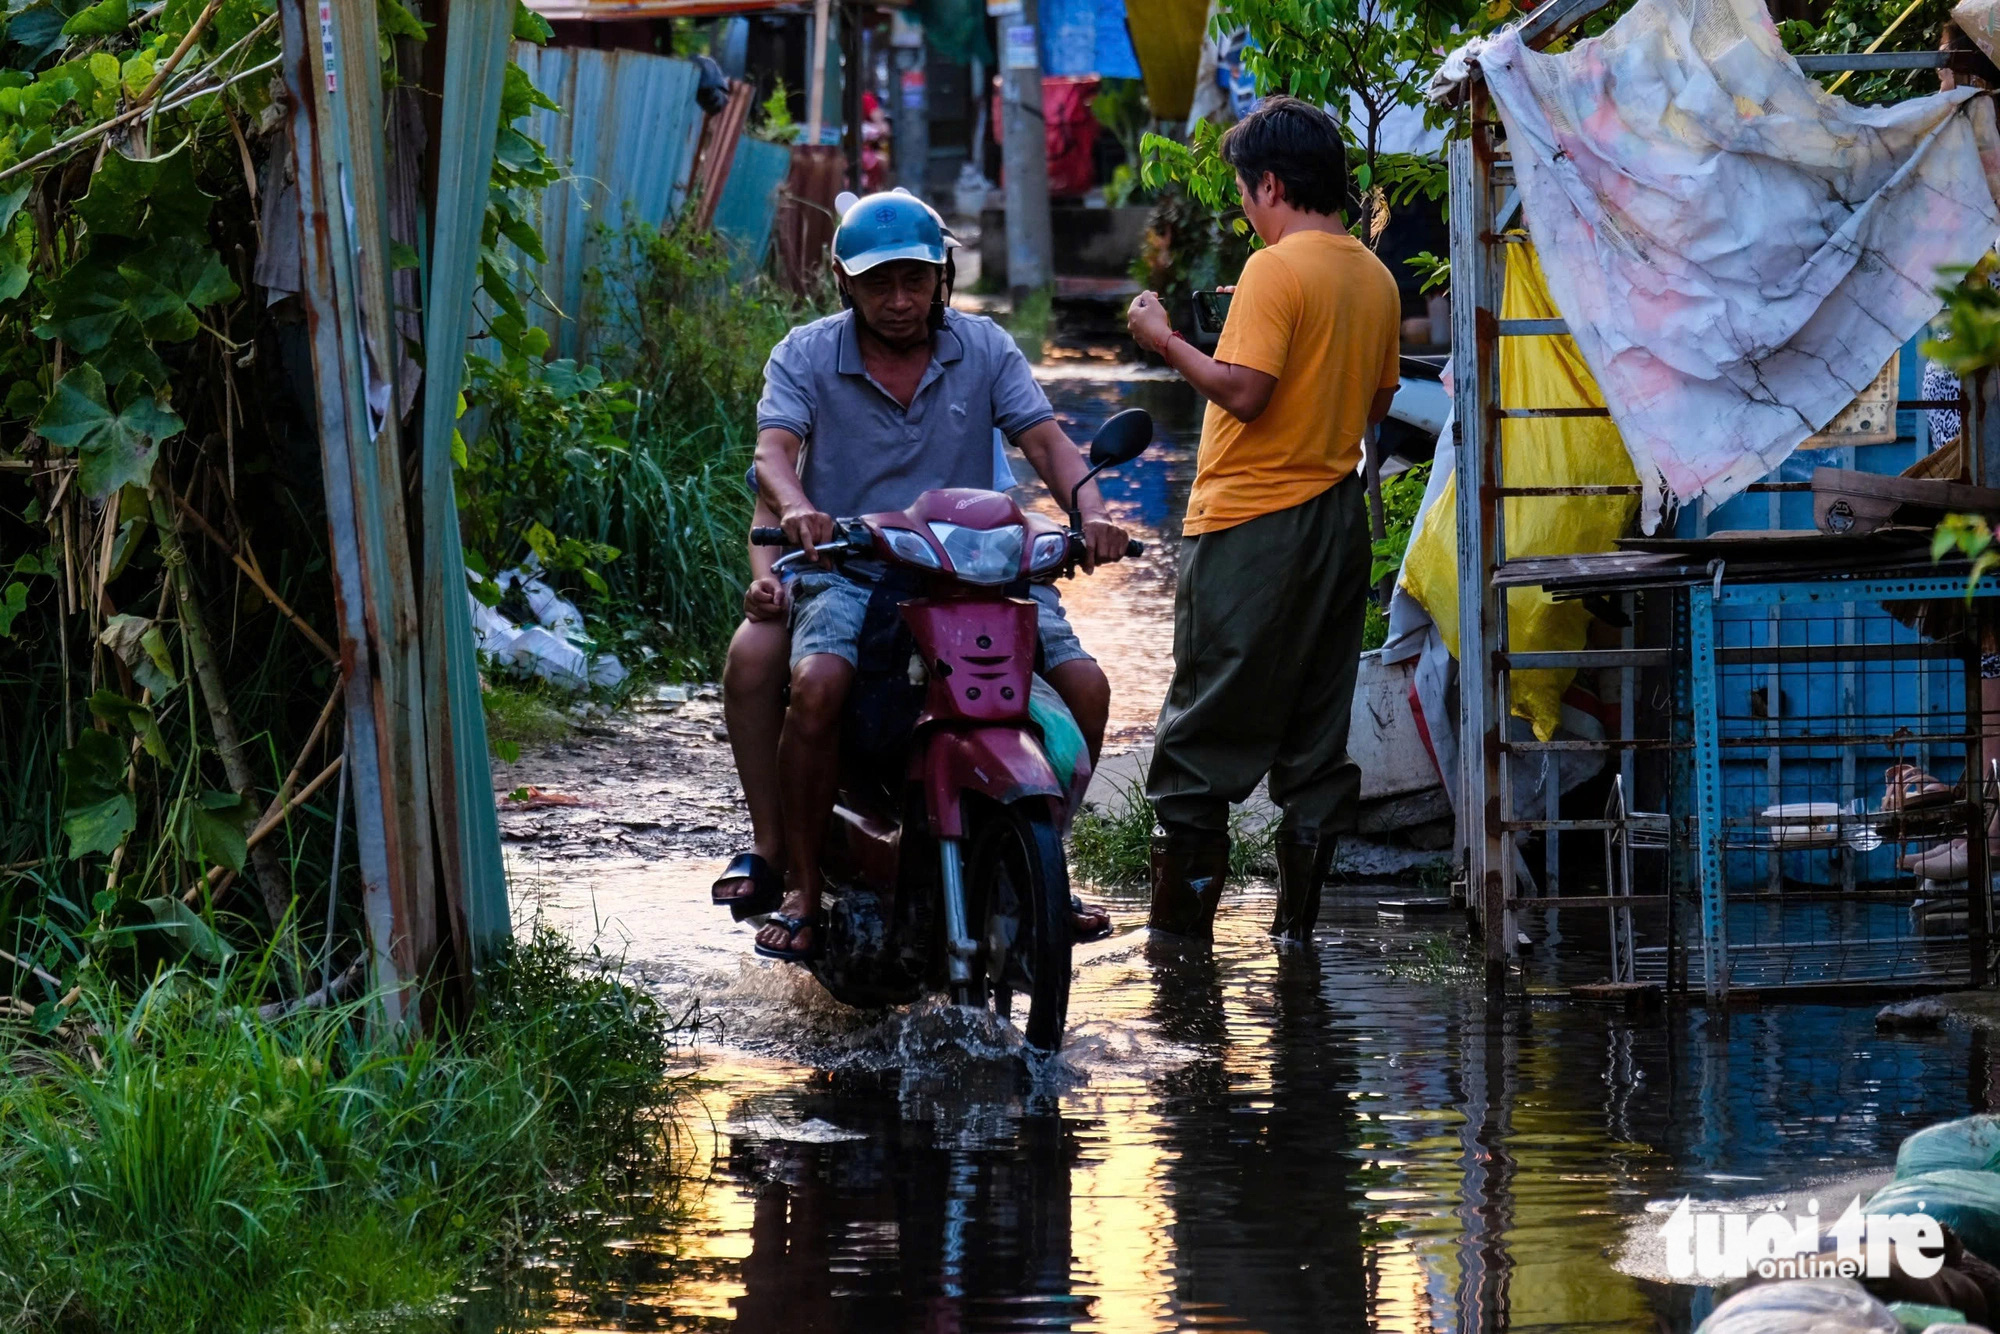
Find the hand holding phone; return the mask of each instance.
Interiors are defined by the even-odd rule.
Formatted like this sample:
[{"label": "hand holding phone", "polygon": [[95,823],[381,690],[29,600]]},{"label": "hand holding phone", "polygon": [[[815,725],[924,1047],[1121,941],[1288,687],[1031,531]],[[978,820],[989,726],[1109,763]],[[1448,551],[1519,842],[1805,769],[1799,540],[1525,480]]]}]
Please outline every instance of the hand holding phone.
[{"label": "hand holding phone", "polygon": [[1201,335],[1211,338],[1219,336],[1225,322],[1233,294],[1233,286],[1211,290],[1197,290],[1193,293],[1198,331]]}]

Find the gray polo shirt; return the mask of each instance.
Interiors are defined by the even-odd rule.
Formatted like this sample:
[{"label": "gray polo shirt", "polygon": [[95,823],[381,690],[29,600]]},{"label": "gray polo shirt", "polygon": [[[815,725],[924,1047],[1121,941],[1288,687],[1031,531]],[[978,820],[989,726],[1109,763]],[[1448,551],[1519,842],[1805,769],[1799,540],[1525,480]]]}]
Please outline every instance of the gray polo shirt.
[{"label": "gray polo shirt", "polygon": [[851,309],[791,331],[772,352],[766,367],[764,393],[758,408],[758,429],[787,429],[804,441],[799,480],[819,511],[842,517],[905,509],[925,490],[953,487],[989,488],[994,481],[994,428],[1012,438],[1055,415],[1024,357],[1007,333],[990,319],[947,310],[944,329],[933,335],[933,356],[907,411],[865,371]]}]

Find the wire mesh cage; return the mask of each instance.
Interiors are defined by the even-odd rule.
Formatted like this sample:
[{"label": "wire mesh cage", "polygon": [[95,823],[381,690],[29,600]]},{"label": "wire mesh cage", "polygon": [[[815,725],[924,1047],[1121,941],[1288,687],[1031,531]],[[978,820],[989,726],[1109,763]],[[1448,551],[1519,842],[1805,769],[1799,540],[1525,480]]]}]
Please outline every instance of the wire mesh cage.
[{"label": "wire mesh cage", "polygon": [[1700,895],[1698,976],[1707,991],[1862,984],[1929,985],[1974,982],[1984,970],[1991,913],[1988,832],[1995,794],[1988,757],[2000,751],[1981,737],[1980,635],[1959,581],[1912,580],[1899,582],[1770,584],[1694,590],[1689,613]]}]

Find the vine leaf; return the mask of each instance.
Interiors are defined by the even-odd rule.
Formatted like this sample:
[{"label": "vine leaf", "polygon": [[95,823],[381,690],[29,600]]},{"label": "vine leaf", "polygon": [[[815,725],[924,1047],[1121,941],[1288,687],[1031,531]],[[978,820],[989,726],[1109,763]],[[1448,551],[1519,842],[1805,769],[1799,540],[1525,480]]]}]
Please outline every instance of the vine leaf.
[{"label": "vine leaf", "polygon": [[66,44],[63,29],[70,14],[53,0],[40,0],[12,14],[6,33],[7,39],[21,48],[20,54],[9,57],[8,64],[17,69],[32,69],[50,54]]},{"label": "vine leaf", "polygon": [[124,788],[125,746],[111,733],[90,730],[82,733],[75,746],[62,757],[61,766],[65,780],[63,830],[69,841],[72,860],[95,853],[110,854],[136,825],[136,809],[132,797]]},{"label": "vine leaf", "polygon": [[17,580],[8,583],[4,590],[0,590],[0,638],[10,637],[14,620],[25,610],[27,591],[26,585]]},{"label": "vine leaf", "polygon": [[183,807],[184,821],[183,844],[197,846],[206,859],[240,873],[247,857],[247,840],[243,824],[251,811],[248,803],[233,793],[210,790],[203,792],[198,802],[188,802]]},{"label": "vine leaf", "polygon": [[235,953],[233,947],[192,909],[171,894],[138,901],[138,906],[150,913],[154,920],[153,930],[164,937],[165,941],[183,957],[192,955],[211,965],[225,964]]},{"label": "vine leaf", "polygon": [[170,758],[165,739],[150,708],[139,702],[125,697],[110,689],[101,689],[90,697],[88,704],[93,715],[110,724],[127,728],[139,737],[145,750],[156,760],[166,764]]},{"label": "vine leaf", "polygon": [[139,685],[148,690],[157,698],[163,697],[179,683],[161,631],[148,618],[124,614],[110,616],[98,640],[112,650],[126,665]]},{"label": "vine leaf", "polygon": [[64,37],[94,37],[113,36],[121,32],[128,25],[130,15],[128,0],[100,0],[100,2],[79,11],[62,25],[61,32]]},{"label": "vine leaf", "polygon": [[0,192],[0,229],[4,229],[11,224],[16,214],[33,188],[33,179],[24,178],[12,188]]},{"label": "vine leaf", "polygon": [[79,482],[91,499],[104,499],[126,484],[144,485],[150,477],[159,443],[184,429],[180,417],[143,392],[121,410],[114,410],[107,400],[104,380],[96,367],[87,362],[66,373],[35,423],[35,430],[53,445],[74,450],[80,455]]},{"label": "vine leaf", "polygon": [[172,152],[153,158],[131,158],[118,151],[108,152],[92,178],[89,193],[75,203],[75,211],[95,235],[135,238],[201,234],[215,200],[199,188],[194,175],[193,151],[186,143]]},{"label": "vine leaf", "polygon": [[145,250],[117,268],[130,290],[126,302],[146,336],[157,340],[178,341],[193,337],[200,327],[193,309],[236,297],[239,291],[216,252],[186,236],[177,236]]}]

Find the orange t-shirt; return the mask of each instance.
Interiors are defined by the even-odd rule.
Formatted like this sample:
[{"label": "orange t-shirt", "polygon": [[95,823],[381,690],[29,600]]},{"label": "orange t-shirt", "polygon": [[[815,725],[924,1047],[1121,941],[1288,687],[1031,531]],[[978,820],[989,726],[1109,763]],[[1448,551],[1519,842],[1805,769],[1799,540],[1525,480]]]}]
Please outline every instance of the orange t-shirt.
[{"label": "orange t-shirt", "polygon": [[1238,282],[1215,353],[1216,360],[1255,369],[1278,379],[1268,406],[1253,423],[1244,423],[1214,403],[1207,406],[1184,532],[1193,535],[1223,529],[1311,500],[1358,468],[1369,409],[1376,391],[1399,385],[1400,297],[1390,271],[1361,242],[1346,234],[1304,230],[1252,254]]}]

